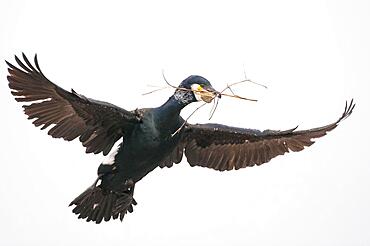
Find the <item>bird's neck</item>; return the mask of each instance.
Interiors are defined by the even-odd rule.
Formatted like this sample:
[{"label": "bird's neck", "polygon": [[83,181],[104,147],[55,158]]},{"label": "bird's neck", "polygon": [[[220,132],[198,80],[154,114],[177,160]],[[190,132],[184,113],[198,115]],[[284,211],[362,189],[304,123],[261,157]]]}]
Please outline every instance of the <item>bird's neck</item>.
[{"label": "bird's neck", "polygon": [[161,111],[169,116],[179,116],[182,109],[189,103],[185,103],[184,101],[178,100],[175,95],[173,95],[161,106],[160,107]]},{"label": "bird's neck", "polygon": [[183,108],[189,104],[194,101],[194,97],[190,93],[178,90],[163,104],[163,105],[157,108],[158,112],[157,116],[159,117],[159,122],[162,122],[166,128],[172,129],[173,127],[177,128],[180,121],[180,113]]},{"label": "bird's neck", "polygon": [[185,102],[182,100],[180,100],[174,95],[169,98],[164,104],[157,108],[159,111],[160,118],[165,120],[168,125],[168,122],[172,122],[176,125],[180,117],[180,113],[183,108],[191,102]]}]

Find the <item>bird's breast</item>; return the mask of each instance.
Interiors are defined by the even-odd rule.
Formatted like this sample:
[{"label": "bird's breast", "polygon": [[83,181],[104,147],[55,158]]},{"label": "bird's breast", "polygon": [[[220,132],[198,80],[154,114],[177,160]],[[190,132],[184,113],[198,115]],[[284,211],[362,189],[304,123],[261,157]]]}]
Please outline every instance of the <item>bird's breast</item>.
[{"label": "bird's breast", "polygon": [[174,129],[167,127],[171,124],[163,124],[154,117],[145,117],[142,122],[134,130],[129,138],[125,143],[125,148],[130,151],[130,155],[134,155],[137,159],[150,159],[154,161],[161,158],[166,155],[168,151],[175,146],[174,139],[171,135],[178,128],[173,127]]},{"label": "bird's breast", "polygon": [[162,117],[154,111],[148,112],[144,115],[141,123],[136,125],[131,134],[124,139],[123,148],[121,148],[116,159],[119,163],[118,164],[120,172],[123,176],[132,178],[136,181],[139,180],[159,165],[161,161],[169,155],[177,145],[179,140],[179,136],[172,137],[171,134],[177,130],[180,125],[179,121]]}]

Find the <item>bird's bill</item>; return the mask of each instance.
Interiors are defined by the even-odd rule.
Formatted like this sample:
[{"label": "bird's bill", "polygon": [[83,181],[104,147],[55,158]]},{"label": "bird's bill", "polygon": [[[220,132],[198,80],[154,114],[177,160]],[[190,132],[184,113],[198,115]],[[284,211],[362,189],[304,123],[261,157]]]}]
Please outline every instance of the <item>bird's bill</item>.
[{"label": "bird's bill", "polygon": [[215,98],[216,97],[221,97],[221,94],[212,87],[210,86],[205,87],[199,86],[195,87],[197,88],[192,88],[193,91],[198,101],[203,101],[207,103],[208,103],[212,102]]}]

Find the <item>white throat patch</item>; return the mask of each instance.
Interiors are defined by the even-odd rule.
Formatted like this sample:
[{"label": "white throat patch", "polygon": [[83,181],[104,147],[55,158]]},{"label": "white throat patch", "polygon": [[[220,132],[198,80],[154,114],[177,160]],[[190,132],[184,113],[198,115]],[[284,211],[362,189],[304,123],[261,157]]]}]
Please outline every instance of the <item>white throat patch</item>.
[{"label": "white throat patch", "polygon": [[201,94],[200,92],[202,91],[202,87],[198,84],[192,84],[191,86],[191,90],[192,90],[195,97],[197,101],[202,101]]}]

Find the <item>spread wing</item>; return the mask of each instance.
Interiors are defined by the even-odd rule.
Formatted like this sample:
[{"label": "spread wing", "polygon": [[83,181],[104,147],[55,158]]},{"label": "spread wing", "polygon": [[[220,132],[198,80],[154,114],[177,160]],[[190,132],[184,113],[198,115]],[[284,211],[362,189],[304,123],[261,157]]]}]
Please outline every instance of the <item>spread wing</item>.
[{"label": "spread wing", "polygon": [[51,126],[47,133],[55,138],[62,138],[65,140],[70,141],[78,137],[82,144],[86,149],[87,153],[98,153],[103,152],[104,155],[108,154],[114,143],[130,131],[134,124],[140,122],[139,115],[134,111],[127,111],[112,104],[91,99],[76,93],[73,89],[70,93],[48,80],[42,72],[37,61],[37,56],[34,57],[35,68],[23,53],[23,63],[16,55],[15,58],[19,66],[18,68],[7,61],[9,74],[8,76],[9,86],[16,101],[29,103],[23,106],[25,114],[28,115],[28,119],[34,119],[33,124],[37,127],[41,126],[42,130]]},{"label": "spread wing", "polygon": [[[206,167],[221,171],[244,168],[249,166],[260,165],[269,161],[273,158],[291,151],[297,152],[314,143],[313,139],[322,137],[329,131],[333,130],[343,120],[351,114],[355,105],[352,100],[349,105],[346,104],[345,110],[341,117],[334,123],[321,127],[305,130],[296,131],[296,128],[284,131],[267,130],[263,131],[231,127],[217,124],[206,124],[188,125],[184,133],[184,138],[178,147],[182,151],[184,148],[187,160],[191,166],[199,166]],[[174,162],[179,160],[179,151],[177,148],[171,156]],[[168,162],[166,166],[172,166]]]}]

